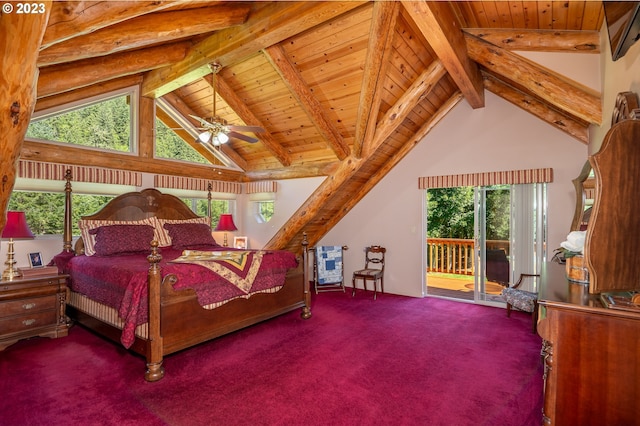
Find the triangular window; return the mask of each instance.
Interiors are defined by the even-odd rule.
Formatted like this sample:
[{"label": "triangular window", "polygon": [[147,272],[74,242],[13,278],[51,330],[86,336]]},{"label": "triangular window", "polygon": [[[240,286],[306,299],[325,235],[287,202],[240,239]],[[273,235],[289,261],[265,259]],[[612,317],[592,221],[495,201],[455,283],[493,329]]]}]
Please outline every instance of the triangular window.
[{"label": "triangular window", "polygon": [[55,142],[66,143],[104,150],[123,152],[136,152],[137,136],[134,111],[137,111],[137,88],[128,88],[50,109],[34,113],[26,134],[28,138]]}]

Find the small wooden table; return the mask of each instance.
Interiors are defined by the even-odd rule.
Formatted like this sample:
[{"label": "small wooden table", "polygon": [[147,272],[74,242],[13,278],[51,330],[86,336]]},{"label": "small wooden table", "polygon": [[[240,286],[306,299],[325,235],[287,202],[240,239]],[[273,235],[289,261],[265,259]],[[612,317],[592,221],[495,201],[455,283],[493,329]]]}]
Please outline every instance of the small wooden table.
[{"label": "small wooden table", "polygon": [[69,326],[65,311],[67,292],[66,281],[69,276],[55,274],[4,281],[0,281],[0,350],[4,350],[8,346],[22,339],[37,336],[55,338],[67,335]]}]

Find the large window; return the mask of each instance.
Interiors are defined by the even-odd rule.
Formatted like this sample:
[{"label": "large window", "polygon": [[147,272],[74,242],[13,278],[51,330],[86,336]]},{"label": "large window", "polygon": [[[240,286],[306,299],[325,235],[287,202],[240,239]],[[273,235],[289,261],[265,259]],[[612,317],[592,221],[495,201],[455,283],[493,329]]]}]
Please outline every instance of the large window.
[{"label": "large window", "polygon": [[[64,234],[64,193],[38,192],[14,191],[11,196],[8,207],[9,210],[24,211],[31,231],[36,235],[45,235],[49,234],[58,235]],[[72,231],[75,236],[80,234],[77,224],[81,216],[89,215],[95,213],[110,200],[113,196],[74,194],[72,198]]]},{"label": "large window", "polygon": [[41,140],[65,143],[120,152],[134,152],[136,148],[136,134],[134,130],[137,93],[133,88],[110,93],[81,103],[77,103],[34,114],[26,133],[27,137]]}]

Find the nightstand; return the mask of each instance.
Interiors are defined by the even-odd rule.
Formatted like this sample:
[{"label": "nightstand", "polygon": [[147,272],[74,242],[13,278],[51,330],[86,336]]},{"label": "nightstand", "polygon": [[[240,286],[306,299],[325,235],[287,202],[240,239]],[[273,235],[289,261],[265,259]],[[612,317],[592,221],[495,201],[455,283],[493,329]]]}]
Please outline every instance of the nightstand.
[{"label": "nightstand", "polygon": [[4,350],[8,346],[22,339],[38,336],[54,338],[67,336],[69,327],[65,312],[67,293],[66,281],[68,275],[51,274],[18,279],[10,281],[0,281],[0,350]]}]

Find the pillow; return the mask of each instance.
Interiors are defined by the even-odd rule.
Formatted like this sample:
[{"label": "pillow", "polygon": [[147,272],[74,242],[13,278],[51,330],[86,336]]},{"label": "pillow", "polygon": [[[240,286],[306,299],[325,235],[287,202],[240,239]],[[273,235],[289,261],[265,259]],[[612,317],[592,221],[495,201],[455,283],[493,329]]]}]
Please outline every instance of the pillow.
[{"label": "pillow", "polygon": [[122,254],[145,253],[150,252],[150,243],[155,237],[154,227],[147,225],[111,225],[92,229],[88,232],[95,237],[95,244],[94,248],[96,256],[109,256]]},{"label": "pillow", "polygon": [[156,240],[160,241],[160,232],[157,230],[158,226],[157,218],[153,217],[135,221],[96,220],[80,220],[78,223],[83,241],[84,245],[85,255],[90,256],[95,255],[95,234],[90,234],[90,230],[96,228],[117,225],[145,225],[154,227],[156,229],[154,237]]},{"label": "pillow", "polygon": [[217,244],[211,233],[211,230],[209,225],[202,223],[191,223],[173,224],[167,223],[163,226],[168,232],[171,238],[173,248],[180,250],[191,247],[203,245],[217,245]]},{"label": "pillow", "polygon": [[160,247],[166,247],[172,245],[171,237],[168,231],[164,226],[166,224],[192,224],[196,223],[205,224],[210,227],[210,217],[199,217],[197,218],[176,220],[168,219],[155,219],[158,221],[159,233],[159,239],[158,239]]}]

